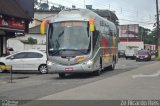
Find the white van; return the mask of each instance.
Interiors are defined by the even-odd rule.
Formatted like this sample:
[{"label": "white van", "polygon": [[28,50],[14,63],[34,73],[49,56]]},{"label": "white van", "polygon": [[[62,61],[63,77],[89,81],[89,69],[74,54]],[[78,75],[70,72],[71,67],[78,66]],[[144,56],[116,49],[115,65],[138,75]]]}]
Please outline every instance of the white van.
[{"label": "white van", "polygon": [[125,58],[128,59],[128,58],[135,59],[136,53],[138,52],[138,48],[140,47],[137,46],[127,46],[125,52]]}]

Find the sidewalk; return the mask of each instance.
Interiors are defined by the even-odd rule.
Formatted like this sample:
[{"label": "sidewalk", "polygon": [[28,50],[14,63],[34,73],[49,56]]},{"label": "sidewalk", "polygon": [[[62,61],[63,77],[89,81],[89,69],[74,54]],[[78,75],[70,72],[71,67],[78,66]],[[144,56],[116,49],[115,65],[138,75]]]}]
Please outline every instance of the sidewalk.
[{"label": "sidewalk", "polygon": [[[26,79],[26,78],[29,78],[29,76],[24,74],[15,74],[15,73],[12,73],[12,76],[11,75],[10,73],[0,73],[0,84],[5,84],[5,83],[9,83],[11,80],[12,79],[13,82],[14,80],[18,80],[18,79]],[[12,78],[11,78],[12,77]]]},{"label": "sidewalk", "polygon": [[134,70],[127,72],[114,76],[95,82],[85,85],[75,88],[64,91],[41,98],[38,100],[126,100],[130,99],[139,100],[143,99],[148,100],[153,99],[151,100],[160,99],[160,91],[159,93],[160,87],[160,83],[159,85],[160,79],[160,62],[156,62],[147,66],[144,66]]}]

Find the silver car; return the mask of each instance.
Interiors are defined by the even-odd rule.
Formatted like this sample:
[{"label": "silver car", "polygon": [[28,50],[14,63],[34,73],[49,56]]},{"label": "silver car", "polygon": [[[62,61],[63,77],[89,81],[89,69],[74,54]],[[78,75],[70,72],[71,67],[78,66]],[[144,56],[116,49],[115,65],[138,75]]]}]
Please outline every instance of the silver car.
[{"label": "silver car", "polygon": [[[8,55],[10,56],[2,57],[0,59],[0,65],[12,65],[12,70],[38,70],[40,73],[45,74],[49,71],[47,71],[46,60],[46,55],[45,53],[38,50],[26,50],[28,51],[24,51],[18,52],[14,54]],[[3,70],[1,69],[1,71],[5,71]]]}]

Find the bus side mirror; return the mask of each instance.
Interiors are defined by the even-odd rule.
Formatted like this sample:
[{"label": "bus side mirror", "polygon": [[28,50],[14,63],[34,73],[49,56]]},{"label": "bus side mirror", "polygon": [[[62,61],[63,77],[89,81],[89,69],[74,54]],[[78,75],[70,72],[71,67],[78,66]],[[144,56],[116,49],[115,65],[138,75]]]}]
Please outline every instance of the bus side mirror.
[{"label": "bus side mirror", "polygon": [[90,24],[90,30],[91,32],[95,31],[94,25],[92,24]]}]

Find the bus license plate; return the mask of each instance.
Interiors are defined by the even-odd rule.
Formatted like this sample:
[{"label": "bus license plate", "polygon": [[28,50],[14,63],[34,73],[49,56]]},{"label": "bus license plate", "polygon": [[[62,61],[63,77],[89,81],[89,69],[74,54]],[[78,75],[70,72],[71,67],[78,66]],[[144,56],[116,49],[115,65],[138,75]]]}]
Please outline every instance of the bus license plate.
[{"label": "bus license plate", "polygon": [[64,69],[66,70],[64,71],[70,72],[68,71],[73,71],[73,67],[68,67]]}]

